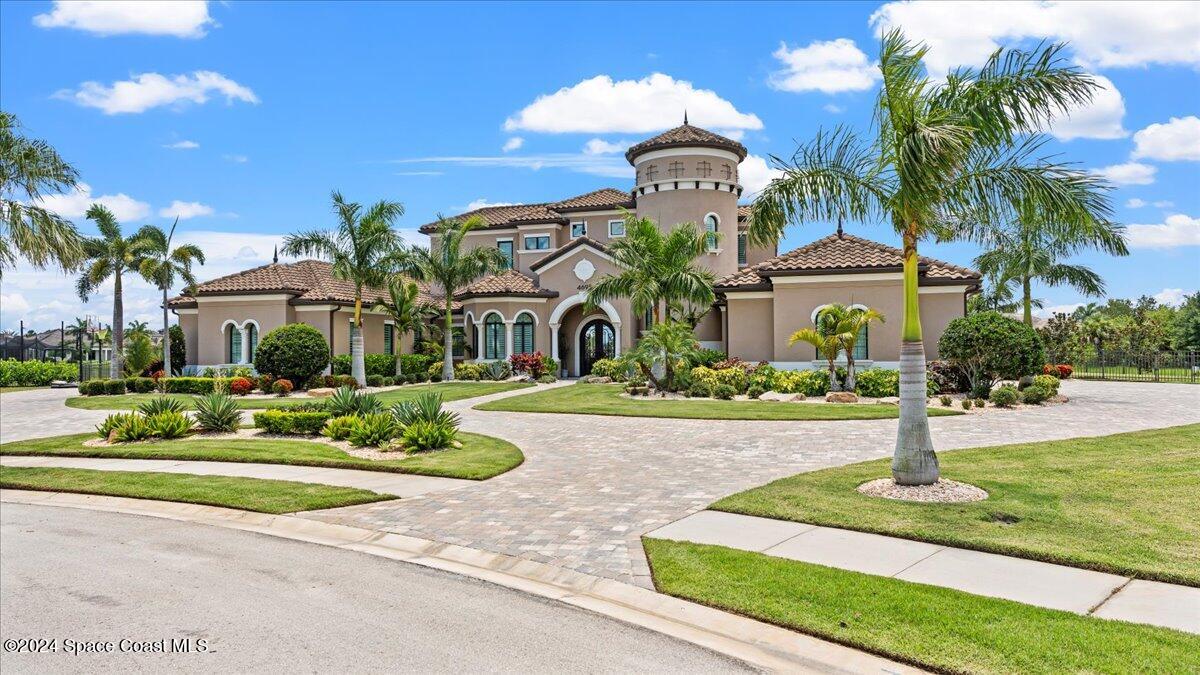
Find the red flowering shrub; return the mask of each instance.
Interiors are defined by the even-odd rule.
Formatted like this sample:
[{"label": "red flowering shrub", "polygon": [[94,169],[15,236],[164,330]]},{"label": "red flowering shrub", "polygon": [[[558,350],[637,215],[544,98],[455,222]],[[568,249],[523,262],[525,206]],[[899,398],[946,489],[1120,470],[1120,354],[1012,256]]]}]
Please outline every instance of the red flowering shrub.
[{"label": "red flowering shrub", "polygon": [[1057,376],[1060,380],[1070,378],[1073,373],[1073,366],[1066,364],[1046,364],[1043,368],[1043,374]]},{"label": "red flowering shrub", "polygon": [[279,379],[274,382],[272,386],[272,391],[279,396],[285,396],[293,390],[293,383],[287,379]]},{"label": "red flowering shrub", "polygon": [[540,377],[545,374],[546,364],[544,356],[540,350],[532,353],[528,353],[512,354],[509,359],[511,367],[514,373],[524,373],[535,379]]},{"label": "red flowering shrub", "polygon": [[242,377],[235,377],[230,380],[229,385],[231,394],[238,396],[243,396],[250,393],[253,389],[253,384],[248,378]]}]

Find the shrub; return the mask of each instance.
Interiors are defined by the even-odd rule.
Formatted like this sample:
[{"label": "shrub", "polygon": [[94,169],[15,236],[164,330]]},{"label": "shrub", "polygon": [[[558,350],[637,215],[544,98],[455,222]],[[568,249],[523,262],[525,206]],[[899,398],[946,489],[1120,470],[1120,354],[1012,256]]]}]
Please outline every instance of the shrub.
[{"label": "shrub", "polygon": [[546,373],[538,377],[536,381],[541,384],[548,384],[553,383],[557,381],[556,375],[550,373]]},{"label": "shrub", "polygon": [[97,380],[90,380],[79,383],[78,390],[81,395],[104,395],[104,381],[96,379]]},{"label": "shrub", "polygon": [[546,356],[540,351],[530,353],[512,354],[509,359],[510,366],[513,373],[522,374],[526,374],[535,380],[539,378],[547,372]]},{"label": "shrub", "polygon": [[443,378],[440,371],[429,375],[427,381],[436,383],[441,382]]},{"label": "shrub", "polygon": [[32,360],[22,361],[15,359],[2,359],[0,363],[0,386],[48,386],[53,380],[74,381],[78,379],[78,364],[72,362],[58,361],[36,361]]},{"label": "shrub", "polygon": [[154,378],[150,377],[132,377],[125,380],[127,391],[135,393],[149,393],[154,391],[156,386]]},{"label": "shrub", "polygon": [[691,356],[690,361],[693,366],[702,366],[710,368],[714,368],[716,364],[727,359],[726,353],[719,350],[711,349],[699,349]]},{"label": "shrub", "polygon": [[378,386],[388,387],[396,385],[395,378],[392,376],[381,377],[381,384]]},{"label": "shrub", "polygon": [[198,394],[198,395],[210,393],[214,391],[215,379],[210,377],[173,377],[164,379],[164,387],[166,392],[173,393]]},{"label": "shrub", "polygon": [[230,377],[237,378],[239,377],[248,379],[255,376],[253,369],[247,366],[235,366],[229,374]]},{"label": "shrub", "polygon": [[422,452],[443,449],[451,446],[456,436],[455,429],[423,421],[419,421],[403,428],[400,436],[402,444],[408,452]]},{"label": "shrub", "polygon": [[260,373],[270,374],[275,378],[284,378],[294,382],[303,382],[313,375],[321,372],[329,365],[330,357],[329,347],[323,335],[315,328],[306,324],[297,323],[280,326],[270,331],[262,337],[255,353],[255,368]]},{"label": "shrub", "polygon": [[1073,366],[1068,364],[1059,364],[1057,367],[1057,376],[1061,379],[1069,379],[1073,374]]},{"label": "shrub", "polygon": [[986,403],[986,399],[982,398],[975,398],[974,401],[974,406],[981,409],[985,407]]},{"label": "shrub", "polygon": [[234,377],[230,380],[229,385],[230,393],[237,396],[242,396],[248,394],[253,390],[254,386],[250,379],[243,377]]},{"label": "shrub", "polygon": [[141,375],[155,360],[155,350],[148,335],[139,331],[130,337],[125,346],[125,361],[124,366],[127,374]]},{"label": "shrub", "polygon": [[158,396],[140,403],[137,407],[137,411],[147,417],[170,412],[178,413],[182,414],[186,407],[184,403],[178,399],[167,396]]},{"label": "shrub", "polygon": [[485,364],[480,379],[487,379],[495,381],[500,381],[509,378],[512,374],[511,366],[505,361],[492,361]]},{"label": "shrub", "polygon": [[373,387],[380,387],[384,386],[384,380],[383,376],[379,375],[370,375],[366,377],[368,386]]},{"label": "shrub", "polygon": [[195,402],[195,419],[201,430],[212,432],[229,432],[236,431],[242,420],[242,414],[233,398],[223,394],[214,392],[198,397]]},{"label": "shrub", "polygon": [[1033,378],[1033,386],[1041,386],[1052,392],[1052,396],[1058,393],[1060,382],[1059,378],[1052,375],[1038,375]]},{"label": "shrub", "polygon": [[876,398],[899,396],[899,389],[900,375],[898,370],[879,368],[870,368],[856,373],[856,392],[863,396]]},{"label": "shrub", "polygon": [[765,389],[759,384],[755,383],[750,385],[747,390],[747,396],[752,399],[759,399],[761,395],[765,393]]},{"label": "shrub", "polygon": [[543,369],[546,374],[552,375],[557,378],[560,373],[560,366],[559,361],[547,355],[543,356]]},{"label": "shrub", "polygon": [[988,388],[1003,379],[1018,379],[1023,376],[1033,374],[1045,363],[1044,352],[1040,338],[1034,330],[1021,322],[994,311],[987,311],[968,315],[951,321],[939,340],[939,353],[966,375],[972,391],[982,393],[984,385]]},{"label": "shrub", "polygon": [[192,431],[192,421],[181,412],[173,411],[164,411],[153,415],[146,416],[146,424],[152,435],[165,439],[172,439],[184,437]]},{"label": "shrub", "polygon": [[136,414],[131,414],[125,419],[123,423],[115,427],[115,442],[132,442],[144,440],[151,437],[152,433],[143,416]]},{"label": "shrub", "polygon": [[311,400],[288,406],[286,410],[297,412],[328,412],[329,408],[325,400],[316,399],[318,400]]},{"label": "shrub", "polygon": [[[395,375],[395,355],[380,353],[369,353],[364,355],[365,374],[369,378],[373,375],[382,376]],[[334,356],[331,361],[331,370],[334,375],[349,375],[351,371],[351,356],[347,354]]]},{"label": "shrub", "polygon": [[962,401],[961,406],[964,410],[970,410],[973,404],[971,399],[967,398]]},{"label": "shrub", "polygon": [[1054,392],[1050,389],[1042,385],[1036,384],[1027,387],[1022,393],[1022,401],[1027,404],[1038,405],[1044,402],[1053,396]]},{"label": "shrub", "polygon": [[1010,385],[1003,385],[991,391],[989,399],[991,403],[999,407],[1011,407],[1021,400],[1021,395],[1015,387]]},{"label": "shrub", "polygon": [[685,395],[690,398],[704,398],[712,396],[712,386],[702,381],[693,381],[684,392]]},{"label": "shrub", "polygon": [[727,384],[719,383],[712,387],[712,396],[717,399],[726,400],[732,399],[737,393],[736,389],[732,386]]},{"label": "shrub", "polygon": [[358,417],[352,425],[347,438],[352,445],[359,447],[367,446],[378,447],[385,445],[399,434],[400,428],[393,416],[387,413],[376,413]]},{"label": "shrub", "polygon": [[749,377],[744,369],[736,366],[719,369],[713,369],[702,366],[690,370],[692,384],[703,383],[715,391],[717,386],[726,386],[734,390],[735,394],[745,391],[749,383]]},{"label": "shrub", "polygon": [[402,372],[406,375],[426,372],[430,364],[435,360],[432,356],[424,354],[405,354],[398,357],[400,359]]},{"label": "shrub", "polygon": [[343,415],[345,416],[332,417],[327,420],[320,433],[332,440],[339,441],[344,441],[349,437],[352,427],[357,421],[358,417],[354,415]]},{"label": "shrub", "polygon": [[253,416],[255,426],[270,434],[287,435],[314,435],[320,432],[330,417],[329,412],[312,412],[276,409],[256,412]]},{"label": "shrub", "polygon": [[123,426],[134,413],[114,413],[107,416],[101,424],[95,427],[100,438],[107,439],[113,430]]},{"label": "shrub", "polygon": [[950,396],[946,395],[942,395],[939,397],[939,401],[942,406],[947,407],[951,406],[952,400]]},{"label": "shrub", "polygon": [[970,384],[962,370],[955,365],[943,360],[935,360],[927,362],[927,380],[933,382],[933,389],[934,393],[944,394],[964,392],[970,390]]},{"label": "shrub", "polygon": [[354,415],[361,415],[378,413],[383,410],[383,405],[375,395],[367,394],[362,394],[348,387],[339,387],[327,400],[324,405],[331,415],[335,417]]},{"label": "shrub", "polygon": [[104,380],[104,393],[108,395],[118,395],[125,394],[127,391],[126,382],[122,379]]},{"label": "shrub", "polygon": [[351,375],[339,375],[333,377],[333,384],[330,386],[343,387],[348,387],[357,390],[359,387],[357,380]]},{"label": "shrub", "polygon": [[798,370],[794,371],[781,371],[776,374],[773,390],[783,393],[801,393],[807,396],[823,396],[828,392],[829,384],[827,372],[814,370]]},{"label": "shrub", "polygon": [[406,426],[419,422],[426,422],[448,426],[457,429],[460,422],[460,415],[443,409],[443,400],[441,394],[436,392],[425,392],[413,399],[395,404],[392,408],[392,415],[399,424]]},{"label": "shrub", "polygon": [[272,392],[279,396],[286,396],[293,391],[293,383],[288,379],[282,378],[275,381],[272,385]]},{"label": "shrub", "polygon": [[615,382],[621,382],[626,381],[629,377],[630,373],[628,365],[621,360],[605,358],[597,360],[592,364],[591,375],[602,377],[609,377]]}]

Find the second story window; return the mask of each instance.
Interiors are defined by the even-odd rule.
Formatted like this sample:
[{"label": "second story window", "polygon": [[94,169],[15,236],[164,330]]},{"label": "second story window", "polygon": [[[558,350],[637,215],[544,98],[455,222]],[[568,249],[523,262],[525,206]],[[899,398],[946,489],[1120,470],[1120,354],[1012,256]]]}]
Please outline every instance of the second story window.
[{"label": "second story window", "polygon": [[718,242],[719,219],[717,215],[711,213],[705,216],[704,221],[707,243],[707,247],[709,251],[716,251]]},{"label": "second story window", "polygon": [[498,240],[497,246],[505,258],[508,268],[512,269],[514,265],[514,255],[513,240]]},{"label": "second story window", "polygon": [[706,161],[702,161],[698,163],[697,169],[699,177],[710,177],[712,172],[712,166],[710,162]]},{"label": "second story window", "polygon": [[669,166],[668,172],[673,178],[677,178],[682,175],[684,170],[684,166],[682,162],[676,161],[672,161]]},{"label": "second story window", "polygon": [[738,249],[737,248],[738,258],[738,263],[739,267],[747,265],[747,233],[743,232],[739,232],[737,239]]},{"label": "second story window", "polygon": [[623,237],[625,234],[625,220],[610,220],[608,223],[609,237]]},{"label": "second story window", "polygon": [[587,225],[586,221],[571,222],[571,237],[576,238],[587,235]]},{"label": "second story window", "polygon": [[550,247],[550,239],[549,235],[540,235],[536,236],[526,236],[524,240],[526,250],[548,250]]}]

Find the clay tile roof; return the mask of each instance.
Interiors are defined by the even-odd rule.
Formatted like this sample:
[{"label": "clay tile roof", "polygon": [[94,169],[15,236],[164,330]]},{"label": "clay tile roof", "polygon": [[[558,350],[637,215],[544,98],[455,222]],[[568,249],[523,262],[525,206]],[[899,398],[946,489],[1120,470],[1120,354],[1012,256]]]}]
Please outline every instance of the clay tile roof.
[{"label": "clay tile roof", "polygon": [[[570,222],[561,212],[623,208],[633,208],[633,201],[630,193],[608,187],[554,202],[489,206],[447,218],[451,220],[464,220],[473,216],[479,216],[489,228],[509,227],[525,223],[564,223]],[[426,234],[434,232],[438,223],[432,222],[421,226],[418,230]]]},{"label": "clay tile roof", "polygon": [[690,146],[719,148],[731,151],[737,154],[740,159],[745,159],[748,153],[745,147],[741,143],[698,127],[686,123],[628,148],[625,156],[631,164],[636,157],[650,151],[669,147]]},{"label": "clay tile roof", "polygon": [[554,203],[551,207],[557,211],[568,210],[580,210],[592,208],[601,209],[616,208],[620,207],[633,208],[633,201],[629,192],[625,192],[614,188],[604,188]]},{"label": "clay tile roof", "polygon": [[[748,289],[769,287],[771,276],[830,273],[858,273],[878,271],[898,271],[902,269],[903,255],[900,249],[852,235],[834,234],[760,263],[718,280],[715,287]],[[936,281],[976,281],[981,277],[976,271],[927,257],[920,257],[920,269],[925,279]]]},{"label": "clay tile roof", "polygon": [[531,270],[536,271],[547,265],[554,260],[562,257],[577,248],[587,245],[603,253],[607,253],[608,249],[605,245],[585,235],[575,238],[568,244],[558,249],[552,253],[536,261],[530,266]]},{"label": "clay tile roof", "polygon": [[454,296],[459,300],[477,297],[506,296],[557,297],[557,292],[538,287],[532,279],[514,270],[510,269],[502,273],[485,277],[473,283]]}]

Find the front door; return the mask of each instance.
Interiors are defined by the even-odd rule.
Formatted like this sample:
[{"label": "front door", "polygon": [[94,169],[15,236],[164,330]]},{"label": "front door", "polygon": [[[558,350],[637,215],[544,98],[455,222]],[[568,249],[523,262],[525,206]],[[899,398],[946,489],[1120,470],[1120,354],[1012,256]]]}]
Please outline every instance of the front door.
[{"label": "front door", "polygon": [[590,374],[594,362],[604,358],[614,358],[616,351],[616,335],[611,323],[603,319],[595,319],[585,324],[580,334],[579,348],[579,363],[580,367],[578,375],[581,377]]}]

